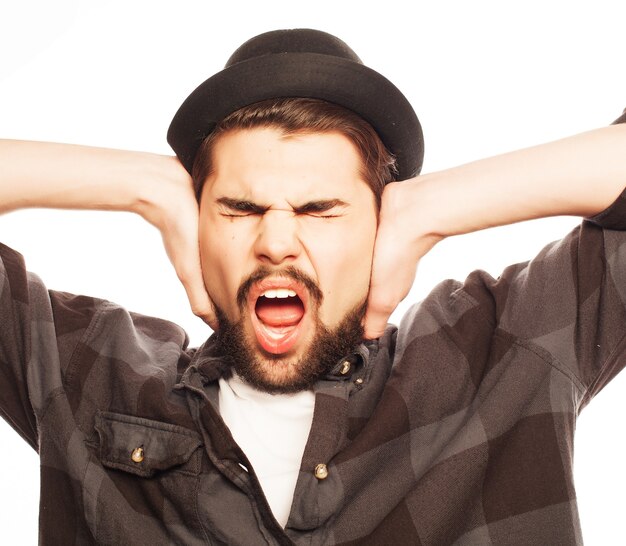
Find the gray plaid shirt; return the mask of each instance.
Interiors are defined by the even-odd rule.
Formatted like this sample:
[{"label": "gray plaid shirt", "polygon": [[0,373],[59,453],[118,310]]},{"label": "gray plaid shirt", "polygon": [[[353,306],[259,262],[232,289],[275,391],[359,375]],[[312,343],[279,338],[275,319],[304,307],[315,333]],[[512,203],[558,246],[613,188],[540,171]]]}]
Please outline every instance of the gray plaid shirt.
[{"label": "gray plaid shirt", "polygon": [[223,366],[210,340],[198,350],[187,348],[186,334],[171,322],[131,313],[110,302],[48,290],[36,276],[26,272],[21,255],[0,244],[0,410],[4,418],[34,447],[41,459],[40,543],[52,545],[279,544],[551,545],[582,544],[572,473],[572,451],[575,420],[582,407],[626,364],[626,232],[626,191],[611,207],[558,242],[547,246],[532,262],[511,266],[496,280],[483,272],[472,273],[464,283],[446,281],[409,311],[398,328],[390,326],[384,336],[339,359],[335,370],[317,383],[314,419],[302,462],[289,519],[284,531],[275,521],[251,465],[219,416],[217,382]]}]

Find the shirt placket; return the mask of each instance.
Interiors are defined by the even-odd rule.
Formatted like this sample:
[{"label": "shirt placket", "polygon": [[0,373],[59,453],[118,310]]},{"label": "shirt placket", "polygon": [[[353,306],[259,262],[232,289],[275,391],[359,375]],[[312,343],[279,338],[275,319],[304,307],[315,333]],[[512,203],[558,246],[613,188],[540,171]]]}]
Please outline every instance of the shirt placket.
[{"label": "shirt placket", "polygon": [[340,360],[327,377],[317,383],[315,387],[316,396],[313,421],[305,449],[289,518],[285,530],[276,521],[252,466],[245,454],[235,441],[219,413],[217,378],[203,374],[203,369],[220,368],[209,363],[216,357],[203,357],[197,353],[175,388],[185,390],[190,412],[203,438],[207,457],[222,476],[246,495],[255,510],[256,521],[240,524],[253,526],[266,543],[283,545],[315,542],[312,537],[324,524],[343,504],[339,474],[334,472],[332,459],[348,441],[348,399],[353,392],[362,389],[367,381],[368,350],[361,346],[357,352]]},{"label": "shirt placket", "polygon": [[185,390],[188,404],[192,416],[203,438],[205,453],[212,464],[224,479],[236,486],[248,498],[255,513],[255,521],[241,521],[239,514],[232,514],[232,518],[237,518],[238,524],[254,528],[267,544],[278,545],[289,545],[293,544],[274,517],[263,492],[259,481],[249,460],[235,441],[219,414],[217,403],[217,383],[207,379],[198,369],[197,365],[191,363],[176,388]]}]

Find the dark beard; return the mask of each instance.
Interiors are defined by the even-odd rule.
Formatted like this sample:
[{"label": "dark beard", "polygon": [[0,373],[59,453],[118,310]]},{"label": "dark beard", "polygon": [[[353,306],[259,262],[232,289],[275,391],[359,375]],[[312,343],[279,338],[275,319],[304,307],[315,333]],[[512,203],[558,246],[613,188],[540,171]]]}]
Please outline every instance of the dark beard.
[{"label": "dark beard", "polygon": [[[294,278],[305,284],[313,296],[316,306],[314,319],[316,332],[310,346],[302,357],[296,360],[288,360],[279,355],[271,354],[263,351],[259,357],[245,333],[244,324],[246,313],[245,304],[247,293],[254,282],[261,280],[271,274],[266,270],[259,270],[242,284],[237,297],[242,318],[236,323],[230,322],[222,310],[216,307],[216,313],[219,326],[215,336],[216,348],[225,360],[225,364],[235,371],[245,381],[259,390],[270,393],[292,393],[310,389],[316,381],[325,376],[337,364],[339,359],[351,352],[363,340],[363,329],[362,322],[366,308],[366,300],[359,304],[346,314],[336,328],[330,329],[324,326],[316,314],[322,299],[321,292],[315,283],[301,273],[291,269],[281,271],[281,275]],[[271,368],[276,368],[279,372],[273,376]]]}]

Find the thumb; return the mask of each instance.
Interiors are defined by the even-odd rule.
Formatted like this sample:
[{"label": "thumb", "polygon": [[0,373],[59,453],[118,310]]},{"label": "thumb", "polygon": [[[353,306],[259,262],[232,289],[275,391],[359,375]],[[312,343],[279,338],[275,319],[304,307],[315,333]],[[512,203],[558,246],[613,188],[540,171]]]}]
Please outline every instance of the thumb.
[{"label": "thumb", "polygon": [[390,316],[399,304],[408,294],[414,281],[417,265],[417,261],[408,257],[407,253],[398,248],[377,244],[374,255],[367,308],[364,320],[364,335],[366,339],[374,339],[382,336],[386,328]]},{"label": "thumb", "polygon": [[188,219],[184,222],[170,224],[167,230],[163,229],[162,233],[165,249],[179,279],[185,289],[192,312],[204,320],[214,331],[218,328],[214,306],[205,287],[202,271],[197,230],[197,220],[190,214],[183,217]]},{"label": "thumb", "polygon": [[192,312],[199,317],[215,331],[217,330],[217,323],[214,306],[205,288],[200,267],[195,267],[186,272],[177,272],[188,298]]}]

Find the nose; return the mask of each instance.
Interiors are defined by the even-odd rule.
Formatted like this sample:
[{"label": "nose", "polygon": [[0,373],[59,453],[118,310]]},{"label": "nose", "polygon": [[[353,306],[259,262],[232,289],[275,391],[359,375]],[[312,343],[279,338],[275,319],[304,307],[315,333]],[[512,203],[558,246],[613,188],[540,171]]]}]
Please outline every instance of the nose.
[{"label": "nose", "polygon": [[295,214],[290,210],[273,210],[266,211],[259,223],[259,230],[256,237],[254,250],[258,260],[269,265],[279,265],[286,262],[294,261],[300,255],[301,245],[297,231],[297,220]]}]

